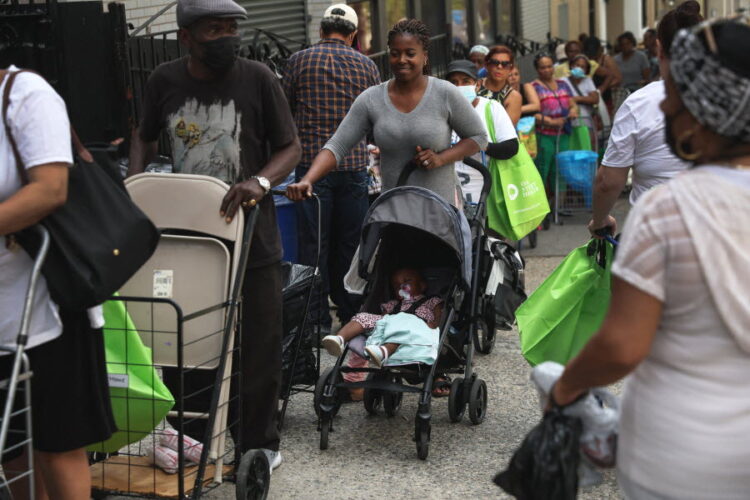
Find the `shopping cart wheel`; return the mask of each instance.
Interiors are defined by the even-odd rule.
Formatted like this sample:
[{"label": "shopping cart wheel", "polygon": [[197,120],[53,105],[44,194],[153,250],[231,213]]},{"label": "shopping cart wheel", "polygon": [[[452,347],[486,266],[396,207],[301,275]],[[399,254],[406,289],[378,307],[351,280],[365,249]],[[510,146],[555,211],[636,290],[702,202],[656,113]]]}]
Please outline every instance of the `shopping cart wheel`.
[{"label": "shopping cart wheel", "polygon": [[[328,380],[332,375],[333,371],[333,367],[330,367],[323,372],[317,382],[314,391],[313,403],[315,412],[319,418],[321,413],[320,409],[320,405],[322,402],[325,386]],[[336,397],[337,403],[334,408],[332,416],[335,416],[338,412],[340,408],[340,399],[338,399],[338,389],[335,389],[334,393]],[[339,372],[336,382],[341,382],[342,378]]]},{"label": "shopping cart wheel", "polygon": [[490,354],[494,347],[496,339],[496,319],[493,301],[494,297],[491,299],[486,297],[482,299],[482,311],[478,321],[478,330],[474,338],[475,347],[479,353],[486,354]]},{"label": "shopping cart wheel", "polygon": [[472,383],[469,396],[469,418],[473,425],[481,424],[485,418],[487,406],[487,388],[486,384],[482,379],[476,378]]},{"label": "shopping cart wheel", "polygon": [[448,412],[450,421],[455,423],[461,421],[465,412],[466,404],[463,394],[464,379],[462,377],[458,377],[452,381],[448,403]]},{"label": "shopping cart wheel", "polygon": [[[383,401],[382,394],[380,390],[366,387],[364,390],[363,401],[366,411],[371,415],[377,415]],[[369,373],[366,378],[367,381],[377,380],[379,373]]]},{"label": "shopping cart wheel", "polygon": [[[403,393],[394,391],[385,391],[383,394],[383,405],[385,413],[389,417],[395,417],[400,409],[403,397]],[[397,383],[401,383],[401,379],[398,377],[393,377],[393,382]]]},{"label": "shopping cart wheel", "polygon": [[270,466],[266,454],[260,450],[250,450],[244,453],[237,471],[236,482],[236,500],[265,500],[268,494],[270,483]]},{"label": "shopping cart wheel", "polygon": [[415,421],[415,438],[418,458],[425,461],[429,453],[429,449],[431,430],[431,425],[429,419],[422,419],[418,414]]}]

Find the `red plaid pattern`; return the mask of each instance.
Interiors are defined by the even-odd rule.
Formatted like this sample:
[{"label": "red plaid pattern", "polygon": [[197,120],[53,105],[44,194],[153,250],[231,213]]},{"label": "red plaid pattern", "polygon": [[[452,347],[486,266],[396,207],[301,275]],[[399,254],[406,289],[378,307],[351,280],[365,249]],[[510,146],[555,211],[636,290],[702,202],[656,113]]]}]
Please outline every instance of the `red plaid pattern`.
[{"label": "red plaid pattern", "polygon": [[[336,39],[324,39],[311,48],[294,53],[289,59],[283,79],[283,87],[289,101],[298,131],[303,150],[301,165],[309,166],[342,121],[356,97],[369,87],[380,83],[380,76],[377,67],[371,59]],[[366,170],[368,163],[368,155],[364,139],[351,152],[337,168],[338,171],[357,171]]]}]

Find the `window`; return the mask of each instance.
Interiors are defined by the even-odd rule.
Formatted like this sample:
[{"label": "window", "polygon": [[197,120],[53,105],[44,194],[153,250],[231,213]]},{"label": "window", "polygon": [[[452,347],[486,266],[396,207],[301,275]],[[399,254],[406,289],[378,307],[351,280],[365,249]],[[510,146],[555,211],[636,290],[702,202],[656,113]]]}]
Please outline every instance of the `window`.
[{"label": "window", "polygon": [[453,39],[454,44],[459,45],[468,46],[469,42],[467,18],[467,10],[466,6],[467,0],[451,0],[451,16]]},{"label": "window", "polygon": [[477,25],[475,29],[476,37],[475,44],[490,45],[494,43],[493,14],[493,0],[476,0],[476,13],[475,17]]},{"label": "window", "polygon": [[350,2],[349,4],[357,14],[359,24],[358,29],[357,40],[355,46],[357,48],[364,54],[370,54],[373,52],[372,27],[372,14],[373,10],[371,1],[359,1],[355,2]]}]

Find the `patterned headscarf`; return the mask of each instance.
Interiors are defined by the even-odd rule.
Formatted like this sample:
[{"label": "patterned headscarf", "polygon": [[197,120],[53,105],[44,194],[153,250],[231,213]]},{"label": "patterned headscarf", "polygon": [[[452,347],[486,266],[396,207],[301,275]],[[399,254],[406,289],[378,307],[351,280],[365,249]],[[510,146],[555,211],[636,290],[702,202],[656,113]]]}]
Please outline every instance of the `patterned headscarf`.
[{"label": "patterned headscarf", "polygon": [[478,53],[486,56],[489,52],[489,48],[483,45],[475,45],[470,49],[469,54],[476,53]]},{"label": "patterned headscarf", "polygon": [[[677,86],[683,103],[697,121],[709,129],[722,136],[750,143],[750,78],[745,77],[722,65],[718,55],[718,50],[711,27],[716,21],[707,21],[692,28],[681,30],[674,39],[671,51],[670,73]],[[748,23],[750,17],[742,16],[728,22]],[[704,32],[708,48],[704,44],[699,37],[700,32]]]}]

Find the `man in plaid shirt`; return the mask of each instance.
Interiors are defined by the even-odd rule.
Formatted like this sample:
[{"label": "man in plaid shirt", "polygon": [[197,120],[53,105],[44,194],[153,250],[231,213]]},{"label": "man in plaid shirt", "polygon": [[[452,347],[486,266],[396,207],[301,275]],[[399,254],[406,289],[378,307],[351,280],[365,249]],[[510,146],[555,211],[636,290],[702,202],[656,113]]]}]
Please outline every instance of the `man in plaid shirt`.
[{"label": "man in plaid shirt", "polygon": [[[352,44],[357,33],[358,19],[354,9],[344,4],[335,4],[326,9],[320,27],[321,41],[310,48],[293,54],[288,62],[283,79],[283,86],[292,109],[303,150],[302,159],[296,171],[297,181],[305,175],[313,160],[336,130],[357,96],[369,87],[380,83],[379,71],[373,61],[353,48]],[[364,139],[335,170],[314,185],[322,205],[321,238],[321,274],[323,278],[323,292],[320,306],[322,327],[330,329],[331,319],[328,310],[328,292],[338,308],[338,317],[344,325],[357,312],[358,306],[356,299],[347,293],[343,285],[343,279],[349,268],[358,243],[362,223],[368,207],[368,153]],[[299,262],[314,266],[317,248],[317,210],[313,199],[298,204]]]}]

